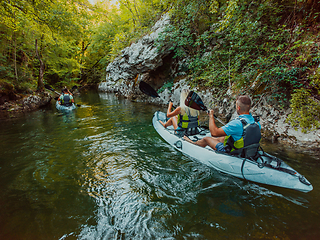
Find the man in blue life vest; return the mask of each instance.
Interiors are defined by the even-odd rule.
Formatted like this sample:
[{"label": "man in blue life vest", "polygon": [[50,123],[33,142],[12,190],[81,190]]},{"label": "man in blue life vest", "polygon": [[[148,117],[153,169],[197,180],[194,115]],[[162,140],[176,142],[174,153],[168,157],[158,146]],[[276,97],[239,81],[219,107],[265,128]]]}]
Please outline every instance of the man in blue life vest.
[{"label": "man in blue life vest", "polygon": [[68,107],[72,105],[73,102],[74,104],[74,100],[72,95],[68,89],[66,88],[65,87],[62,91],[62,95],[60,95],[59,99],[58,97],[58,101],[60,105],[63,105]]},{"label": "man in blue life vest", "polygon": [[261,126],[257,119],[252,116],[249,112],[251,105],[251,101],[250,97],[246,95],[242,95],[237,98],[236,103],[236,111],[239,116],[224,126],[220,128],[216,126],[214,118],[214,111],[212,110],[209,111],[209,129],[212,137],[205,137],[195,142],[194,142],[184,135],[185,140],[192,143],[203,147],[210,146],[212,149],[223,152],[232,152],[236,150],[240,149],[246,146],[254,144],[258,144],[261,138]]}]

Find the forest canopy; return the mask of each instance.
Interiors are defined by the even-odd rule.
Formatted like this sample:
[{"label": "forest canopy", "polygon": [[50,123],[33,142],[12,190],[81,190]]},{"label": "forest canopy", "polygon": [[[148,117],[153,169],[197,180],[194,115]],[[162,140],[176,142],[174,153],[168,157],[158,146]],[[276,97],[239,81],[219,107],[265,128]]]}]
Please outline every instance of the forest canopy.
[{"label": "forest canopy", "polygon": [[98,1],[93,5],[87,0],[27,0],[23,1],[17,0],[9,0],[0,2],[0,41],[1,45],[0,54],[0,80],[12,84],[17,91],[26,91],[38,87],[37,82],[39,76],[40,58],[44,65],[44,74],[43,78],[46,83],[58,86],[74,84],[90,84],[99,82],[104,78],[106,65],[118,54],[120,50],[127,46],[151,26],[161,13],[161,6],[160,1],[137,1],[120,0],[117,5],[113,5],[108,1]]},{"label": "forest canopy", "polygon": [[239,93],[249,93],[257,99],[265,98],[273,104],[281,108],[291,107],[293,113],[289,116],[288,121],[295,126],[301,126],[305,131],[319,126],[320,112],[320,79],[320,4],[319,0],[144,0],[128,0],[108,1],[96,0],[95,5],[86,0],[5,0],[0,2],[0,86],[2,91],[6,87],[18,93],[25,93],[43,89],[43,84],[49,84],[57,87],[79,85],[96,84],[104,80],[106,67],[122,50],[148,32],[155,22],[165,13],[170,14],[172,23],[158,41],[159,46],[170,43],[176,58],[186,60],[186,68],[190,84],[219,90],[220,96],[230,88]]}]

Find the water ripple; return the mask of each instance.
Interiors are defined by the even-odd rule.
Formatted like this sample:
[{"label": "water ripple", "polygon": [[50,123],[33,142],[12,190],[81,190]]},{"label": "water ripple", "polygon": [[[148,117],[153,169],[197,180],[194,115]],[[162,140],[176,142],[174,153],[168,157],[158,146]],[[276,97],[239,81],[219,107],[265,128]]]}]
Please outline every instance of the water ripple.
[{"label": "water ripple", "polygon": [[[318,226],[319,212],[319,191],[315,188],[311,193],[305,194],[252,183],[223,174],[181,154],[162,140],[153,128],[151,122],[152,116],[158,107],[118,98],[111,94],[82,94],[80,103],[85,106],[68,115],[57,114],[55,110],[33,113],[25,119],[2,124],[0,135],[1,144],[0,179],[0,208],[1,216],[0,239],[176,239],[310,239],[320,235]],[[302,157],[291,162],[297,167],[306,172],[314,184],[320,182],[317,161]]]}]

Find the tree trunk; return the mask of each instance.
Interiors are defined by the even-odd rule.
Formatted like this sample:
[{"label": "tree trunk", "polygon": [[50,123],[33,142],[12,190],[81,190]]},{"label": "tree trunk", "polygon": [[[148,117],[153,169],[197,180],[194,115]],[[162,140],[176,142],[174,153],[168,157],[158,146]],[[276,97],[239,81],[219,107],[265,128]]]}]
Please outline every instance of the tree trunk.
[{"label": "tree trunk", "polygon": [[39,71],[38,84],[38,91],[42,92],[44,89],[44,85],[43,81],[44,71],[45,67],[43,62],[40,57],[38,50],[37,39],[35,41],[35,45],[36,55],[39,61],[40,65]]},{"label": "tree trunk", "polygon": [[18,75],[17,66],[16,51],[16,35],[14,32],[13,36],[14,40],[13,38],[14,44],[13,42],[14,46],[14,64],[15,78],[17,84],[18,82]]}]

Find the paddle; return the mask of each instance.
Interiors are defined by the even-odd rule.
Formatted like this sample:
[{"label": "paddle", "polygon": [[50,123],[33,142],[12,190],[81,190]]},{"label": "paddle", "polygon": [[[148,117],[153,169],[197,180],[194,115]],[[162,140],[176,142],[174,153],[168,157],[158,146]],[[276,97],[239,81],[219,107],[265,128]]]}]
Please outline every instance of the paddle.
[{"label": "paddle", "polygon": [[[45,88],[55,93],[60,96],[61,94],[53,89],[50,85],[46,84],[45,83]],[[72,87],[71,92],[73,92],[76,88],[77,90],[77,86],[76,85]],[[74,103],[77,107],[81,107],[81,105],[79,104]],[[56,97],[53,99],[58,100],[59,97]]]},{"label": "paddle", "polygon": [[71,93],[72,92],[78,88],[75,84],[71,89]]},{"label": "paddle", "polygon": [[[198,94],[193,91],[190,91],[185,101],[185,105],[191,108],[198,110],[208,111],[207,107],[204,104],[202,100]],[[214,118],[218,120],[221,124],[225,125],[225,123],[220,119],[216,116],[214,114]]]},{"label": "paddle", "polygon": [[[143,81],[142,80],[139,84],[139,89],[144,93],[149,96],[150,96],[154,98],[161,97],[158,94],[150,85]],[[174,105],[171,107],[176,108]],[[171,98],[169,101],[171,102]],[[162,100],[164,100],[163,98]]]},{"label": "paddle", "polygon": [[148,95],[154,98],[161,97],[158,94],[150,85],[143,81],[142,80],[139,84],[139,89],[144,93],[147,95]]},{"label": "paddle", "polygon": [[[75,84],[71,89],[71,93],[74,93],[72,92],[78,88]],[[74,103],[77,107],[81,107],[81,105],[79,104]]]},{"label": "paddle", "polygon": [[[74,90],[78,89],[79,88],[75,85],[71,88],[71,92],[72,94]],[[80,106],[82,105],[78,104],[75,103],[77,107],[82,107]]]},{"label": "paddle", "polygon": [[[50,85],[46,84],[45,83],[45,88],[55,93],[60,96],[61,94],[53,89]],[[56,100],[59,98],[55,99],[57,98],[54,99]]]}]

